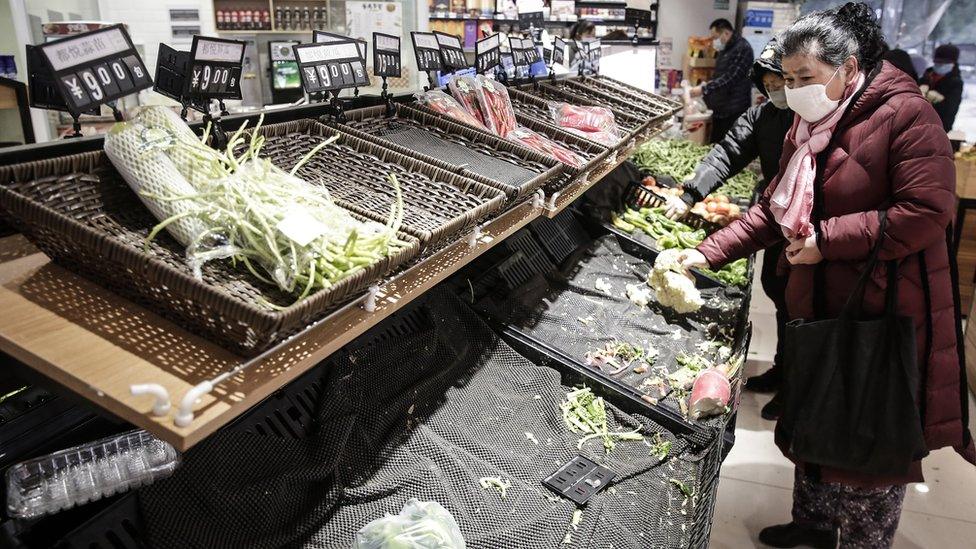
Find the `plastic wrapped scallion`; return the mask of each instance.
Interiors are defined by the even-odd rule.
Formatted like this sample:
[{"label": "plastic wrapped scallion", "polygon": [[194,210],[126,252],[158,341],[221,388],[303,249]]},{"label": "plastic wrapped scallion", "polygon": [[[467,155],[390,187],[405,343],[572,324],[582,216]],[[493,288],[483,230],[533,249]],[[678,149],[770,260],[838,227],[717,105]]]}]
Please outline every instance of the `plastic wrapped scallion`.
[{"label": "plastic wrapped scallion", "polygon": [[265,138],[255,132],[241,154],[232,152],[246,141],[242,136],[246,123],[232,136],[225,152],[213,150],[194,135],[177,116],[164,107],[150,107],[130,122],[117,124],[106,137],[105,151],[117,170],[159,221],[146,242],[165,229],[184,246],[195,276],[202,277],[201,267],[209,260],[231,258],[258,278],[302,299],[318,289],[325,289],[385,258],[404,244],[395,237],[404,217],[398,182],[389,176],[398,197],[386,224],[360,221],[333,203],[325,186],[310,184],[294,175],[298,168],[322,148],[331,144],[337,137],[324,141],[315,147],[288,173],[259,155]]}]

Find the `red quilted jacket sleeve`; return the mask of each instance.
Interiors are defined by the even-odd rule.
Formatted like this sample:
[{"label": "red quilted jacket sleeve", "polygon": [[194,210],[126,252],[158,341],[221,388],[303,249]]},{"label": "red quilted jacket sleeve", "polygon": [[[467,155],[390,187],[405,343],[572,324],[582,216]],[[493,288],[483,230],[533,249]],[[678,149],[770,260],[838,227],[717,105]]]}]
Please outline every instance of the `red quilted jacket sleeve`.
[{"label": "red quilted jacket sleeve", "polygon": [[[882,260],[900,259],[918,252],[945,238],[945,230],[951,221],[955,204],[955,173],[951,147],[938,115],[921,96],[907,99],[897,110],[892,123],[888,170],[891,192],[891,201],[887,213],[888,223],[880,254]],[[880,223],[877,211],[852,213],[823,220],[820,225],[820,250],[826,260],[841,261],[853,261],[866,260],[877,239]]]}]

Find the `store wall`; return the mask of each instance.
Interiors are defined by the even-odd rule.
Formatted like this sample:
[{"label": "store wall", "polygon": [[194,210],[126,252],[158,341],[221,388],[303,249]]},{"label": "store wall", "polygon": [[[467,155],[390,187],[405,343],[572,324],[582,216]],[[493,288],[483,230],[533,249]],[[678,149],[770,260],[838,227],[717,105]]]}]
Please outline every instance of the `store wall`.
[{"label": "store wall", "polygon": [[717,18],[726,18],[735,23],[738,0],[659,0],[659,28],[658,35],[662,41],[669,38],[673,41],[671,60],[671,66],[658,66],[659,70],[670,68],[681,69],[681,63],[687,49],[687,37],[708,35],[708,25]]}]

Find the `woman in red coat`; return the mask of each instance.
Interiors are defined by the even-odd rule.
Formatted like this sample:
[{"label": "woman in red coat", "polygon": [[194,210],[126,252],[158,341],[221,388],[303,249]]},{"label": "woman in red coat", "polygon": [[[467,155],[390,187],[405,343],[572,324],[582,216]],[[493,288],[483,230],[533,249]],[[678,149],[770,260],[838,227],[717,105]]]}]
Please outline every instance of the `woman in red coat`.
[{"label": "woman in red coat", "polygon": [[[780,38],[789,105],[798,115],[785,141],[779,174],[759,202],[741,219],[685,253],[685,265],[718,267],[784,241],[788,244],[779,265],[788,276],[786,303],[791,319],[836,318],[853,289],[872,248],[881,235],[879,211],[886,211],[888,219],[879,259],[898,261],[899,293],[898,314],[914,318],[921,381],[919,400],[926,445],[931,450],[951,445],[972,462],[976,460],[969,431],[955,274],[948,250],[948,228],[955,208],[953,154],[940,120],[913,80],[888,63],[881,62],[881,32],[872,10],[860,3],[850,3],[838,9],[813,13],[795,22]],[[792,523],[763,529],[759,540],[776,547],[835,547],[838,527],[842,547],[890,547],[899,518],[906,483],[923,481],[919,461],[904,476],[886,477],[797,463]],[[886,276],[883,268],[872,277],[865,294],[864,313],[879,314],[884,310]]]}]

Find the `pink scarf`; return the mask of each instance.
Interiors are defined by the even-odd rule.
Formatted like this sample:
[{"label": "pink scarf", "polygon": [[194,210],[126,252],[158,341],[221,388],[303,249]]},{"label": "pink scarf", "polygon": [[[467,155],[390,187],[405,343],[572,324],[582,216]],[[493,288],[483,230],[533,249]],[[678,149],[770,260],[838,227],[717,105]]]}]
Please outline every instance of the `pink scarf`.
[{"label": "pink scarf", "polygon": [[794,124],[787,137],[795,147],[795,151],[790,159],[786,169],[770,199],[770,208],[777,222],[781,225],[784,235],[791,240],[807,237],[814,233],[814,228],[810,221],[813,207],[814,195],[814,181],[816,174],[816,156],[825,149],[831,139],[833,132],[854,96],[854,92],[862,87],[865,81],[863,73],[859,75],[845,91],[846,99],[830,114],[823,119],[812,124],[796,116]]}]

